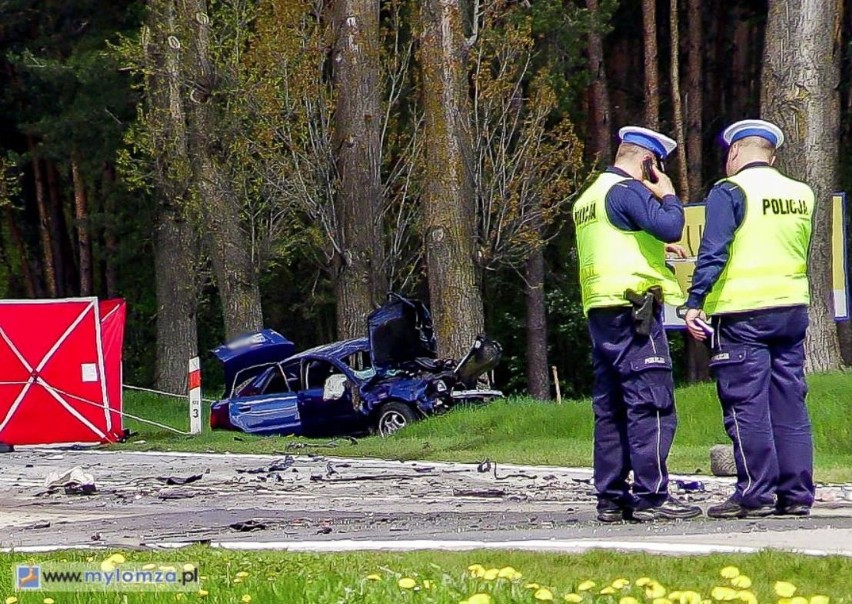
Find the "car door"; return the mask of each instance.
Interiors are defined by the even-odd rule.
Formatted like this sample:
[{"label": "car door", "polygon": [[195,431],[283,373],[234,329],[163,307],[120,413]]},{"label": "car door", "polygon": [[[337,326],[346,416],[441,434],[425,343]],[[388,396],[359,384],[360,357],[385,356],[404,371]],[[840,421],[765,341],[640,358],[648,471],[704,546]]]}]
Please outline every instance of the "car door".
[{"label": "car door", "polygon": [[229,407],[229,419],[234,426],[248,433],[267,435],[279,434],[283,435],[302,434],[303,429],[298,394],[291,389],[291,385],[279,365],[268,368],[252,382],[244,391],[259,393],[232,398]]},{"label": "car door", "polygon": [[343,370],[327,359],[306,358],[302,361],[301,376],[302,387],[298,394],[301,415],[305,429],[318,432],[341,433],[351,432],[359,427],[360,415],[354,409],[349,389],[346,384],[348,379]]}]

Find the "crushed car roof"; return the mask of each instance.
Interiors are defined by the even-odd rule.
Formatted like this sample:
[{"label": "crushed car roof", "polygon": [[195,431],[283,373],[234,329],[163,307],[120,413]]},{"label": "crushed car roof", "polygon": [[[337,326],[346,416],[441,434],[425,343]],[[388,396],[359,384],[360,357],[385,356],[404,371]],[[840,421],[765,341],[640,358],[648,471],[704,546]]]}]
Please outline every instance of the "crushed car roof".
[{"label": "crushed car roof", "polygon": [[360,351],[366,351],[369,347],[369,343],[367,338],[363,337],[354,339],[346,340],[318,346],[314,347],[291,356],[281,362],[289,362],[309,356],[324,356],[336,358],[343,358]]}]

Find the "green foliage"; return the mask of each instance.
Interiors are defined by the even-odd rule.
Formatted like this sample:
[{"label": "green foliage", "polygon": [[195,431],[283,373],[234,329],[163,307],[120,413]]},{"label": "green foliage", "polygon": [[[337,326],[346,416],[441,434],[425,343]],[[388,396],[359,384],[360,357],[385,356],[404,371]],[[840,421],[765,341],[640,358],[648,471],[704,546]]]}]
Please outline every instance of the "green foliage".
[{"label": "green foliage", "polygon": [[[179,600],[207,602],[211,604],[293,602],[386,604],[400,602],[428,602],[432,604],[500,604],[547,601],[574,602],[563,596],[580,592],[586,604],[611,604],[629,596],[633,602],[652,602],[646,581],[662,586],[667,595],[676,590],[696,590],[708,597],[715,586],[731,587],[731,581],[719,575],[722,569],[733,566],[754,585],[747,591],[760,602],[776,602],[775,582],[792,582],[801,602],[848,604],[848,558],[841,556],[814,556],[769,550],[754,554],[725,554],[678,556],[596,551],[580,554],[487,550],[456,552],[451,551],[322,553],[260,552],[227,550],[205,546],[193,546],[167,553],[160,550],[122,550],[123,564],[137,568],[148,563],[157,566],[167,562],[179,568],[186,563],[196,564],[202,579],[203,594],[148,593],[100,594],[99,602],[135,604],[166,604]],[[29,562],[91,563],[93,571],[118,551],[69,550],[46,554],[19,553],[3,554],[8,567]],[[58,603],[81,604],[91,602],[92,593],[38,593],[39,599],[51,594]],[[2,593],[12,593],[12,572],[0,577]],[[747,602],[746,590],[737,590],[723,600]],[[617,581],[619,587],[613,596],[599,593]],[[685,592],[682,598],[670,594],[671,602],[695,601]],[[808,598],[820,594],[823,600]],[[586,589],[591,581],[596,589]]]}]

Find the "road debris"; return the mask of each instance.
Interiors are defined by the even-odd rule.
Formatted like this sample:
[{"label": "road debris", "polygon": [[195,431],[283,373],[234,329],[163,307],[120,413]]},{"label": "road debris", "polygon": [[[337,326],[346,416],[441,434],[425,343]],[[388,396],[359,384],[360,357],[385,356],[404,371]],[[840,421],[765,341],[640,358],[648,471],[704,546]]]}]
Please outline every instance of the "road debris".
[{"label": "road debris", "polygon": [[48,489],[48,493],[52,493],[59,489],[60,487],[64,489],[66,495],[90,495],[96,493],[96,488],[93,475],[85,472],[79,465],[64,473],[52,472],[47,475],[45,479],[44,486]]}]

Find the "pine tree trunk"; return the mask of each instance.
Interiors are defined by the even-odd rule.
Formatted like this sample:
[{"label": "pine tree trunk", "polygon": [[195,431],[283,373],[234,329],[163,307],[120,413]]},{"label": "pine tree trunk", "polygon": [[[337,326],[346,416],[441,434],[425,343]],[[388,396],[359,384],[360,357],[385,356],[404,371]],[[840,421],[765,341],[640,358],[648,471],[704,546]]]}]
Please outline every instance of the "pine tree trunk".
[{"label": "pine tree trunk", "polygon": [[17,254],[23,283],[27,296],[32,299],[42,296],[39,285],[31,266],[28,252],[13,209],[8,205],[4,207],[4,215],[6,219],[11,242]]},{"label": "pine tree trunk", "polygon": [[381,228],[382,187],[380,170],[381,154],[381,110],[379,0],[341,0],[333,6],[336,36],[334,68],[337,102],[335,114],[334,144],[339,180],[336,203],[339,229],[339,247],[344,253],[337,260],[339,270],[336,276],[338,337],[342,339],[362,337],[366,330],[366,317],[381,300],[382,243]]},{"label": "pine tree trunk", "polygon": [[645,79],[644,83],[645,99],[645,127],[656,130],[659,128],[659,78],[656,13],[656,0],[642,0],[644,52],[644,71]]},{"label": "pine tree trunk", "polygon": [[226,173],[222,159],[216,153],[217,116],[210,92],[216,81],[216,75],[209,48],[209,18],[205,0],[188,0],[178,3],[178,17],[193,34],[192,40],[187,40],[186,76],[194,93],[189,95],[188,130],[195,185],[205,229],[204,240],[210,258],[223,309],[226,337],[230,339],[261,329],[263,321],[257,271],[253,259],[252,242],[243,228],[239,201]]},{"label": "pine tree trunk", "polygon": [[42,270],[47,291],[49,297],[56,297],[58,291],[56,275],[56,259],[53,252],[52,232],[50,215],[48,209],[45,192],[45,182],[40,159],[36,153],[36,147],[32,135],[27,135],[28,148],[32,156],[32,163],[39,224],[38,228],[42,254]]},{"label": "pine tree trunk", "polygon": [[593,135],[588,147],[597,164],[604,165],[611,161],[612,156],[611,133],[611,109],[606,76],[601,30],[603,25],[600,21],[598,0],[587,0],[587,7],[592,17],[593,23],[589,30],[589,46],[588,50],[590,71],[593,79],[590,88]]},{"label": "pine tree trunk", "polygon": [[80,159],[79,154],[76,150],[72,153],[71,162],[72,181],[74,192],[75,223],[78,242],[79,259],[80,295],[86,297],[91,296],[93,292],[93,274],[91,236],[88,223],[88,202],[83,178],[80,171]]},{"label": "pine tree trunk", "polygon": [[64,297],[68,292],[72,293],[76,291],[78,285],[70,280],[68,275],[73,275],[74,271],[66,268],[65,264],[69,259],[64,251],[71,247],[65,227],[64,210],[58,186],[58,170],[54,161],[45,160],[51,229],[51,238],[53,254],[55,261],[54,267],[57,286],[57,297]]},{"label": "pine tree trunk", "polygon": [[[117,263],[118,245],[114,224],[108,222],[104,227],[103,233],[104,247],[104,281],[107,298],[116,298],[118,289]],[[114,166],[108,163],[104,168],[103,181],[103,192],[105,213],[109,216],[115,218],[116,212],[113,189],[115,184],[116,175]]]},{"label": "pine tree trunk", "polygon": [[747,12],[738,6],[733,12],[734,16],[733,37],[733,51],[730,57],[729,70],[730,76],[728,80],[731,92],[729,99],[730,115],[743,116],[749,114],[751,97],[749,64],[753,57],[751,50],[752,25],[747,19]]},{"label": "pine tree trunk", "polygon": [[779,151],[779,166],[792,177],[803,180],[813,187],[816,197],[809,270],[811,289],[810,324],[806,344],[807,370],[812,372],[836,369],[841,363],[838,339],[833,316],[831,273],[831,196],[838,181],[839,134],[840,20],[843,14],[841,0],[814,2],[807,0],[770,0],[765,42],[761,102],[763,117],[777,124],[784,131],[787,142]]},{"label": "pine tree trunk", "polygon": [[541,246],[533,252],[525,264],[526,321],[527,351],[527,377],[529,394],[534,398],[541,400],[551,400],[547,344],[547,325],[545,291],[545,269],[544,250]]},{"label": "pine tree trunk", "polygon": [[476,279],[474,258],[476,213],[472,175],[471,113],[465,59],[466,50],[459,0],[421,0],[419,53],[422,75],[425,118],[426,156],[424,195],[424,242],[431,304],[439,355],[458,358],[468,351],[475,337],[483,329],[483,311],[481,295]]},{"label": "pine tree trunk", "polygon": [[703,107],[702,60],[705,50],[702,45],[702,23],[701,0],[688,0],[688,57],[686,81],[686,121],[687,125],[686,140],[686,154],[688,165],[688,190],[687,194],[690,201],[698,201],[702,200],[703,177],[702,173],[703,163],[702,113]]},{"label": "pine tree trunk", "polygon": [[680,72],[679,61],[680,49],[678,0],[670,0],[671,61],[670,73],[671,91],[672,96],[675,131],[675,138],[678,144],[677,160],[678,164],[678,176],[679,194],[683,200],[689,195],[687,159],[684,131],[684,120],[683,105],[680,90]]}]

